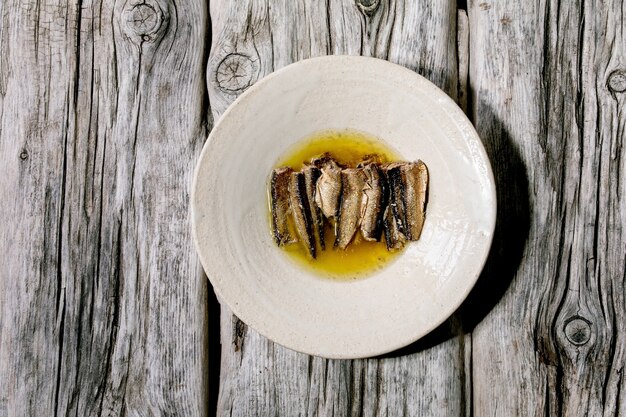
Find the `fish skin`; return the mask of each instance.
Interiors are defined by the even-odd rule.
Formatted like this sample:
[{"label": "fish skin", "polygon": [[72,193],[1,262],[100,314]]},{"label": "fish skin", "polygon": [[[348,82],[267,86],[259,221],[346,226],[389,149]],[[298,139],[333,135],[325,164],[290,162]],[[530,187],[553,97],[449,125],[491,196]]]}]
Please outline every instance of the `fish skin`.
[{"label": "fish skin", "polygon": [[405,233],[408,239],[412,241],[418,240],[421,234],[425,218],[425,213],[428,182],[428,171],[426,165],[421,161],[409,163],[402,169],[405,188],[405,216],[406,220],[405,229]]},{"label": "fish skin", "polygon": [[371,160],[360,164],[359,165],[366,177],[361,208],[361,224],[360,228],[363,238],[369,241],[380,241],[384,227],[384,217],[385,211],[389,197],[388,185],[385,177],[376,163]]},{"label": "fish skin", "polygon": [[271,201],[270,206],[271,210],[272,232],[275,243],[280,246],[296,242],[295,237],[291,235],[289,228],[289,217],[291,213],[289,198],[289,183],[293,170],[288,167],[282,167],[273,170],[270,182],[270,195]]},{"label": "fish skin", "polygon": [[391,211],[385,218],[386,236],[388,247],[395,247],[396,238],[400,235],[406,240],[415,241],[419,239],[424,224],[428,182],[428,171],[426,165],[421,161],[415,162],[398,162],[384,165],[383,169],[388,180],[390,189],[389,204]]},{"label": "fish skin", "polygon": [[356,168],[343,169],[341,175],[342,189],[339,208],[339,213],[336,218],[336,223],[335,246],[341,249],[345,249],[351,241],[359,228],[361,220],[361,207],[366,179],[362,169]]},{"label": "fish skin", "polygon": [[313,223],[311,215],[310,208],[306,192],[306,186],[304,174],[301,172],[292,172],[289,184],[289,198],[291,210],[293,217],[297,234],[299,235],[301,241],[307,250],[308,254],[314,259],[316,258],[316,251],[315,236],[313,233]]},{"label": "fish skin", "polygon": [[406,190],[404,182],[403,168],[405,167],[406,163],[402,162],[394,162],[383,166],[389,186],[389,205],[395,226],[398,232],[406,238],[407,236],[407,230],[406,207],[405,208],[406,200]]},{"label": "fish skin", "polygon": [[305,180],[306,193],[312,220],[313,232],[316,237],[321,249],[325,250],[324,226],[325,220],[320,207],[315,203],[316,189],[316,185],[319,179],[322,174],[320,169],[318,167],[311,165],[306,165],[302,170]]},{"label": "fish skin", "polygon": [[321,175],[316,184],[315,202],[320,209],[323,215],[328,219],[335,218],[338,214],[342,183],[341,180],[341,167],[336,161],[326,154],[321,157],[313,160],[310,162],[321,170]]},{"label": "fish skin", "polygon": [[386,246],[388,250],[397,250],[402,248],[407,241],[406,237],[399,231],[398,226],[396,220],[393,215],[391,207],[387,206],[384,212],[383,220],[384,228],[384,233]]}]

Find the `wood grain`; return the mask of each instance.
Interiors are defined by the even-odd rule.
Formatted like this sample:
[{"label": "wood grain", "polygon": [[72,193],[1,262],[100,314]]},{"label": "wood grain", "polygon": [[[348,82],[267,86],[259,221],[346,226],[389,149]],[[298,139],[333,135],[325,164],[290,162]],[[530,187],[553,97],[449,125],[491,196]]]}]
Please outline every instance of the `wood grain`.
[{"label": "wood grain", "polygon": [[206,416],[207,372],[206,307],[207,287],[191,243],[188,221],[188,191],[193,168],[207,131],[207,105],[204,76],[207,11],[204,2],[190,1],[180,5],[172,0],[63,2],[54,0],[8,0],[0,3],[0,186],[1,252],[5,258],[0,267],[0,416]]},{"label": "wood grain", "polygon": [[[217,416],[383,416],[407,415],[451,416],[464,414],[468,403],[466,363],[466,338],[461,334],[458,320],[453,319],[418,344],[384,358],[361,360],[328,360],[296,353],[266,340],[233,316],[227,308],[222,307],[222,348],[221,381]],[[216,120],[239,94],[263,76],[294,61],[326,54],[359,54],[379,57],[408,67],[422,74],[453,96],[457,96],[458,74],[456,23],[456,2],[398,1],[276,1],[246,0],[237,2],[215,1],[211,3],[211,16],[214,35],[207,75],[211,107]]]},{"label": "wood grain", "polygon": [[[626,416],[624,369],[626,361],[626,206],[625,179],[626,27],[623,0],[537,0],[530,2],[469,0],[466,14],[455,1],[399,0],[216,0],[211,2],[212,46],[208,57],[209,18],[206,2],[167,0],[119,1],[3,0],[0,6],[0,252],[5,257],[0,267],[0,416],[455,416]],[[490,155],[496,178],[499,204],[496,237],[486,268],[469,300],[450,320],[419,342],[384,357],[350,361],[330,360],[300,354],[269,342],[222,308],[220,393],[215,411],[208,392],[209,356],[210,292],[191,243],[188,219],[188,191],[195,161],[211,124],[241,92],[265,75],[294,61],[324,54],[370,55],[399,63],[427,77],[466,107]]]},{"label": "wood grain", "polygon": [[499,1],[471,1],[469,5],[470,48],[470,105],[474,122],[488,149],[498,182],[499,220],[493,255],[474,303],[484,305],[476,320],[494,304],[484,298],[502,299],[473,332],[473,360],[474,414],[506,416],[626,416],[623,373],[625,362],[626,321],[624,293],[626,253],[624,230],[626,219],[624,134],[625,72],[625,26],[623,1],[539,1],[526,3]]}]

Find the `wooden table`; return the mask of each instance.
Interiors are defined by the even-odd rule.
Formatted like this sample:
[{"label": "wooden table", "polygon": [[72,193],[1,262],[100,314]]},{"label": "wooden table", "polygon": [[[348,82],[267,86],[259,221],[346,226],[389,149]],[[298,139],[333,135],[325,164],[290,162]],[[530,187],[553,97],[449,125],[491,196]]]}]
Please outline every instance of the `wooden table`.
[{"label": "wooden table", "polygon": [[[0,9],[0,247],[0,416],[214,416],[262,416],[626,416],[626,291],[626,25],[624,0],[461,1],[441,0],[212,0],[131,0],[121,1],[1,0]],[[415,344],[384,357],[360,360],[328,360],[299,354],[269,342],[217,304],[192,246],[189,223],[189,188],[195,162],[213,123],[239,94],[263,76],[294,61],[324,54],[370,55],[401,64],[427,77],[460,103],[480,133],[494,168],[499,202],[496,238],[485,270],[469,299],[445,324]]]}]

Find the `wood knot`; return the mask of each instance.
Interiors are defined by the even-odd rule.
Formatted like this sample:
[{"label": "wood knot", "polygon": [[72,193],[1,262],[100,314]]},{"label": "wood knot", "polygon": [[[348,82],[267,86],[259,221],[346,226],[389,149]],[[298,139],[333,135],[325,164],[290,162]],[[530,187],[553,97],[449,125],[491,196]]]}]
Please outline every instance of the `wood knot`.
[{"label": "wood knot", "polygon": [[591,322],[584,318],[579,316],[573,316],[566,321],[563,328],[564,333],[568,341],[576,346],[580,346],[584,345],[590,341],[592,334],[592,327]]},{"label": "wood knot", "polygon": [[24,149],[20,152],[19,157],[21,160],[25,160],[28,159],[29,155],[26,149]]},{"label": "wood knot", "polygon": [[232,53],[225,56],[218,65],[216,71],[216,81],[218,86],[224,93],[235,94],[242,92],[255,82],[256,75],[255,66],[253,60],[247,55],[239,53]]},{"label": "wood knot", "polygon": [[607,84],[610,91],[614,93],[621,93],[626,91],[626,71],[617,69],[613,71],[609,76]]},{"label": "wood knot", "polygon": [[367,16],[372,16],[376,11],[380,5],[380,0],[356,0],[356,4],[360,11]]},{"label": "wood knot", "polygon": [[154,0],[146,0],[139,3],[127,3],[124,13],[123,23],[126,33],[139,42],[146,42],[156,39],[158,31],[163,25],[164,20],[164,15],[162,10]]}]

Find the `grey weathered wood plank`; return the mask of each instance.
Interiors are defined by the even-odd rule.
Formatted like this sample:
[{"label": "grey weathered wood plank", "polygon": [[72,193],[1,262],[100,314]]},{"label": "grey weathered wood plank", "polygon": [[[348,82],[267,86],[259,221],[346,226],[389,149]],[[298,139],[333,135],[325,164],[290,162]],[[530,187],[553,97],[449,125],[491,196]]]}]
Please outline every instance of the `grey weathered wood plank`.
[{"label": "grey weathered wood plank", "polygon": [[457,101],[462,110],[467,114],[468,92],[469,62],[469,21],[467,11],[460,9],[457,13],[457,39],[458,61],[458,94]]},{"label": "grey weathered wood plank", "polygon": [[119,1],[6,0],[0,3],[0,249],[3,256],[0,273],[0,416],[166,416],[207,416],[206,280],[199,269],[188,226],[188,191],[193,168],[207,131],[207,105],[204,73],[208,13],[204,2],[167,0]]},{"label": "grey weathered wood plank", "polygon": [[[467,11],[460,8],[457,12],[457,39],[458,61],[458,87],[457,102],[462,110],[467,114],[468,98],[469,58],[469,21]],[[463,305],[456,314],[454,318],[455,322],[464,331],[462,346],[464,351],[462,380],[464,383],[464,396],[465,409],[462,410],[467,417],[472,415],[472,392],[473,388],[472,383],[472,334],[465,329],[462,323],[463,315],[462,316]]]},{"label": "grey weathered wood plank", "polygon": [[623,1],[556,1],[512,2],[501,0],[469,2],[470,49],[470,106],[476,127],[486,143],[498,181],[499,219],[494,255],[489,264],[487,279],[479,289],[487,310],[502,292],[505,296],[473,332],[473,360],[474,414],[505,416],[626,416],[623,373],[625,364],[626,320],[624,284],[626,280],[626,195],[623,180],[625,176],[626,29]]},{"label": "grey weathered wood plank", "polygon": [[[465,367],[466,345],[457,320],[450,321],[426,339],[402,352],[383,358],[350,361],[327,360],[296,353],[270,342],[242,323],[224,306],[222,312],[222,362],[218,415],[245,416],[400,416],[420,415],[443,416],[465,414],[468,393]],[[404,65],[424,75],[454,97],[457,93],[456,1],[350,1],[330,0],[326,2],[304,0],[290,1],[245,0],[236,2],[216,1],[211,3],[211,15],[214,35],[207,75],[211,107],[216,120],[239,94],[261,77],[292,62],[309,57],[328,54],[359,54],[375,56]]]}]

